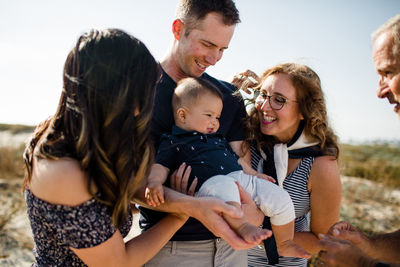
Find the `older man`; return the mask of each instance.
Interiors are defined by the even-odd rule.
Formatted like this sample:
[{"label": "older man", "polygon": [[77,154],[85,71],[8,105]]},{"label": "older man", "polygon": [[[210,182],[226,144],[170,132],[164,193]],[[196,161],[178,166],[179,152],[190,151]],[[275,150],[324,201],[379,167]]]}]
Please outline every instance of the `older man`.
[{"label": "older man", "polygon": [[[321,250],[319,254],[319,265],[324,266],[400,266],[400,230],[390,233],[382,234],[368,237],[359,230],[347,222],[339,222],[331,227],[329,235],[321,235],[319,243]],[[390,104],[394,104],[394,110],[400,117],[400,13],[398,15],[390,19],[377,30],[372,36],[373,46],[373,59],[376,70],[380,78],[377,93],[378,98],[387,98]],[[390,264],[384,262],[394,262]]]}]

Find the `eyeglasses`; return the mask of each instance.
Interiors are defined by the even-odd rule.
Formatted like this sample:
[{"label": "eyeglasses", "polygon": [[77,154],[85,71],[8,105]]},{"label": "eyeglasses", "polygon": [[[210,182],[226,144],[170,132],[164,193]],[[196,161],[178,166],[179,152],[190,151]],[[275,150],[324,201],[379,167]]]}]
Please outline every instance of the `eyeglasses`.
[{"label": "eyeglasses", "polygon": [[256,98],[255,102],[257,107],[262,107],[267,99],[270,106],[273,110],[278,110],[282,109],[284,105],[288,102],[298,102],[295,100],[290,100],[282,96],[278,95],[267,95],[267,94],[263,92],[259,92],[258,96]]}]

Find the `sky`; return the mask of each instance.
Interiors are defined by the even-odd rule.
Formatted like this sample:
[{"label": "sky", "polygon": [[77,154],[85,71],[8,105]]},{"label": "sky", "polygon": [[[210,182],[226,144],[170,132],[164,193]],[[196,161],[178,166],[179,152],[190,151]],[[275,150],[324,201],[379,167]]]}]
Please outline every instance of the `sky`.
[{"label": "sky", "polygon": [[[283,62],[294,62],[308,65],[319,74],[327,104],[329,120],[334,130],[342,142],[358,142],[382,140],[400,140],[400,121],[387,101],[376,97],[376,92],[378,77],[374,69],[372,57],[371,33],[388,19],[400,12],[400,0],[284,0],[280,1],[264,0],[235,0],[236,5],[240,13],[241,23],[237,25],[233,38],[221,61],[206,71],[219,79],[230,81],[235,73],[248,69],[260,74],[268,68]],[[173,37],[171,27],[174,17],[177,0],[115,0],[111,1],[99,0],[13,0],[0,0],[0,123],[35,125],[55,112],[62,87],[62,68],[67,55],[80,35],[94,28],[120,28],[140,39],[145,43],[156,59],[162,59],[171,45]]]}]

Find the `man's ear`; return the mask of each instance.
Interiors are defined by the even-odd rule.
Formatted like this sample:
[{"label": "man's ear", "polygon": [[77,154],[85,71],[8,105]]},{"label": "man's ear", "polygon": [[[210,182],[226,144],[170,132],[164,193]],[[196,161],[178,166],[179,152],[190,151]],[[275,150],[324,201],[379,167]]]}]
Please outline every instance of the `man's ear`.
[{"label": "man's ear", "polygon": [[186,110],[183,108],[179,108],[177,111],[177,119],[178,119],[180,123],[185,123],[186,115]]},{"label": "man's ear", "polygon": [[180,40],[181,35],[182,36],[184,28],[184,23],[179,19],[175,19],[172,25],[172,31],[174,36],[176,40]]}]

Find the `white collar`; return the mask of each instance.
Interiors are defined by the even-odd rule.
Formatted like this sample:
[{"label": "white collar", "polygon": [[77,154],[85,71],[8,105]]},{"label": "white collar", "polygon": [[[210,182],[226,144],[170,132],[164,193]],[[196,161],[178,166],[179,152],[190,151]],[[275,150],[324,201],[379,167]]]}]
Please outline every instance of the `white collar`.
[{"label": "white collar", "polygon": [[[278,184],[281,187],[283,187],[283,182],[287,175],[288,163],[288,157],[289,159],[288,151],[318,145],[319,143],[314,141],[306,136],[303,129],[303,131],[297,140],[291,146],[287,147],[287,144],[280,143],[274,145],[274,160]],[[263,161],[261,160],[258,165],[257,170],[259,172],[263,172]],[[267,160],[265,153],[261,149],[260,153],[264,160]]]}]

